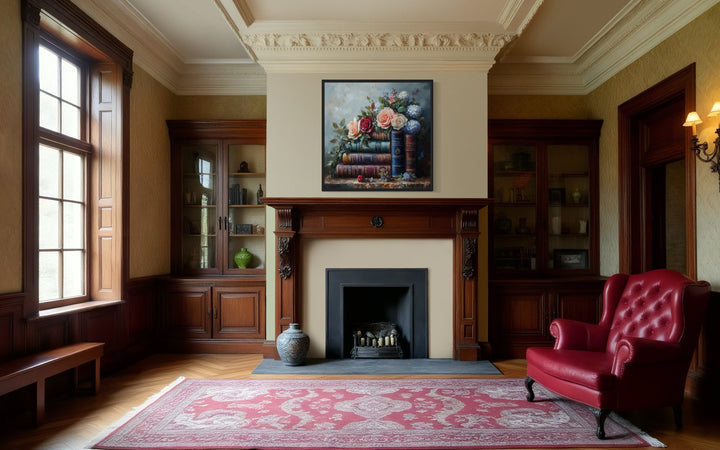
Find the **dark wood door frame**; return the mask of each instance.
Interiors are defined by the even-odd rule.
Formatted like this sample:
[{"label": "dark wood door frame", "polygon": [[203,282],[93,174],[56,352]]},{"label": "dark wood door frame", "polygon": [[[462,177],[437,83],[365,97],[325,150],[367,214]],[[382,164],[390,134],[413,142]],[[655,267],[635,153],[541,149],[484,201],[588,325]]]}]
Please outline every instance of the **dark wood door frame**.
[{"label": "dark wood door frame", "polygon": [[[643,246],[638,243],[646,227],[645,219],[643,215],[642,192],[645,178],[639,149],[635,144],[639,140],[635,126],[637,118],[679,96],[684,99],[685,114],[695,110],[695,64],[693,63],[619,106],[618,111],[619,215],[619,272],[624,273],[635,273],[641,271],[643,259]],[[693,279],[697,277],[696,233],[696,206],[695,155],[689,150],[690,130],[686,130],[684,144],[685,154],[686,254],[687,275]]]}]

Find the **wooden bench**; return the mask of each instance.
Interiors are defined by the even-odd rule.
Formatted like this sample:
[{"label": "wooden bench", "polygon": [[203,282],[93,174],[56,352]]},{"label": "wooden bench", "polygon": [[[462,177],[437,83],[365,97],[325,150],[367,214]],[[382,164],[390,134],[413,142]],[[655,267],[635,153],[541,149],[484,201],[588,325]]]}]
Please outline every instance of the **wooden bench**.
[{"label": "wooden bench", "polygon": [[49,377],[74,368],[74,387],[76,392],[78,385],[78,368],[85,363],[93,362],[94,376],[91,382],[93,394],[98,394],[100,383],[100,359],[103,354],[103,343],[92,343],[84,342],[61,347],[17,358],[0,364],[0,396],[15,390],[32,384],[36,384],[36,393],[35,422],[38,427],[44,421],[45,411],[45,380]]}]

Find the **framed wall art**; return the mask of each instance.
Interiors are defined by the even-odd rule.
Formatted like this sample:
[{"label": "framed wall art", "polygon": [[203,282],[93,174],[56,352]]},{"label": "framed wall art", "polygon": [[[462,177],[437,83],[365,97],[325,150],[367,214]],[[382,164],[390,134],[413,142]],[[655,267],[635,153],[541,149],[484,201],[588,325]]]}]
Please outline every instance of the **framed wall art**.
[{"label": "framed wall art", "polygon": [[433,102],[433,80],[322,80],[322,191],[382,190],[433,191],[433,150],[432,146]]},{"label": "framed wall art", "polygon": [[553,253],[554,259],[554,269],[588,269],[588,249],[555,249]]}]

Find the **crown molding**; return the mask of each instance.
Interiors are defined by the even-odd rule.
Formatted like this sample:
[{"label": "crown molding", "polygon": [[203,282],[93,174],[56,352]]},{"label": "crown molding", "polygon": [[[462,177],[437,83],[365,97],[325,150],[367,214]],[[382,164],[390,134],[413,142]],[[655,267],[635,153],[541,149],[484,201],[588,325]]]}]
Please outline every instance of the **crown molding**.
[{"label": "crown molding", "polygon": [[618,22],[607,35],[579,58],[576,63],[589,92],[595,89],[616,74],[716,4],[718,0],[664,1],[652,0],[640,0],[634,10],[634,14],[628,15]]},{"label": "crown molding", "polygon": [[318,73],[351,74],[377,72],[388,73],[419,73],[424,71],[431,72],[464,72],[487,73],[492,65],[493,61],[454,61],[430,59],[422,60],[415,59],[406,61],[400,60],[376,60],[372,61],[364,60],[310,60],[304,59],[293,61],[284,60],[276,61],[266,61],[261,63],[266,73]]},{"label": "crown molding", "polygon": [[635,0],[627,6],[573,58],[505,58],[493,67],[488,78],[489,94],[494,95],[587,95],[656,46],[716,4],[720,0],[692,0],[688,1],[662,0]]},{"label": "crown molding", "polygon": [[269,72],[295,71],[322,72],[339,69],[343,72],[361,69],[375,69],[399,71],[409,67],[439,70],[489,70],[498,51],[514,37],[509,34],[477,33],[349,33],[241,33],[243,41],[257,57],[257,61]]},{"label": "crown molding", "polygon": [[263,69],[255,63],[249,62],[230,64],[188,64],[178,82],[175,91],[176,95],[266,95],[266,75]]},{"label": "crown molding", "polygon": [[291,51],[304,48],[342,50],[350,50],[365,49],[370,50],[387,49],[408,50],[421,48],[426,49],[441,49],[445,51],[456,50],[478,50],[496,53],[513,38],[512,34],[476,33],[364,33],[349,32],[342,33],[241,33],[242,40],[254,50],[278,50]]}]

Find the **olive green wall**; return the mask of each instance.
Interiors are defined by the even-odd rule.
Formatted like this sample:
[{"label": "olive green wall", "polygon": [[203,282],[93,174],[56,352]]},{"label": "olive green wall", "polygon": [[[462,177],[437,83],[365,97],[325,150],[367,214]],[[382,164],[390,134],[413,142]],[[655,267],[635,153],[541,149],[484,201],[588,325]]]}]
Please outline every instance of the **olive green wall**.
[{"label": "olive green wall", "polygon": [[176,96],[135,64],[130,103],[130,141],[129,240],[130,251],[129,274],[130,278],[170,273],[170,144],[165,120],[173,113]]},{"label": "olive green wall", "polygon": [[255,95],[251,96],[180,96],[176,97],[176,105],[171,117],[173,119],[184,119],[188,120],[197,119],[207,120],[222,119],[265,119],[267,110],[266,105],[266,96],[262,95]]},{"label": "olive green wall", "polygon": [[[712,143],[716,136],[714,132],[718,125],[718,120],[710,120],[706,118],[713,101],[720,101],[720,50],[720,34],[717,29],[720,22],[720,5],[717,5],[664,41],[588,95],[588,107],[592,117],[604,119],[600,147],[600,213],[601,273],[607,275],[617,272],[619,268],[618,235],[619,230],[618,187],[618,124],[617,114],[618,106],[692,63],[696,63],[696,83],[697,109],[704,121],[698,128],[699,137]],[[697,267],[698,278],[708,280],[716,290],[720,285],[720,229],[717,219],[720,215],[720,197],[717,174],[710,173],[709,164],[698,162],[696,167],[697,221]]]},{"label": "olive green wall", "polygon": [[[709,120],[706,116],[714,101],[720,101],[720,33],[716,30],[720,20],[720,5],[717,5],[664,41],[586,96],[489,96],[488,111],[489,118],[603,119],[600,143],[600,244],[601,275],[610,275],[619,271],[618,147],[617,114],[618,106],[692,63],[696,64],[697,109],[705,123],[698,126],[699,138],[711,144],[716,137],[714,131],[718,126],[718,120]],[[720,215],[720,197],[717,174],[710,173],[709,164],[697,162],[697,248],[698,278],[708,280],[716,290],[720,285],[720,227],[717,219]]]},{"label": "olive green wall", "polygon": [[22,290],[22,154],[22,55],[21,51],[22,37],[19,1],[1,1],[0,6],[0,79],[0,153],[0,233],[2,237],[0,264],[0,293],[18,292]]}]

